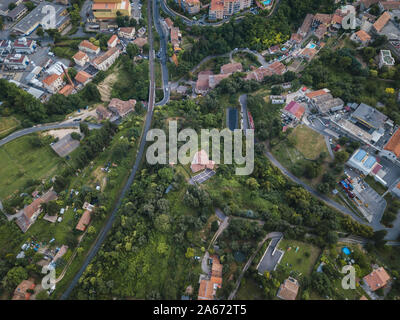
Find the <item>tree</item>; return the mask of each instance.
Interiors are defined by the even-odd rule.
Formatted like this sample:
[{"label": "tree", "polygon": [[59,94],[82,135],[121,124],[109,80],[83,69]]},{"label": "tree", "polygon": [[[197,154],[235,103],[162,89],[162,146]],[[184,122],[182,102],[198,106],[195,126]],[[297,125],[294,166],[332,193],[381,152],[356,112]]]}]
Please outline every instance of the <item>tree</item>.
[{"label": "tree", "polygon": [[44,31],[42,27],[38,27],[36,32],[39,37],[43,37],[44,35]]},{"label": "tree", "polygon": [[338,163],[344,163],[349,158],[349,154],[345,151],[340,151],[335,154],[335,162]]},{"label": "tree", "polygon": [[78,141],[81,139],[81,135],[80,134],[76,132],[72,132],[71,134],[71,138],[75,140],[79,140]]},{"label": "tree", "polygon": [[187,250],[185,254],[185,257],[190,259],[191,258],[195,257],[194,256],[195,250],[192,248],[187,248]]},{"label": "tree", "polygon": [[140,49],[136,44],[130,43],[129,43],[126,48],[126,51],[129,57],[130,58],[132,59],[140,53]]},{"label": "tree", "polygon": [[23,267],[19,266],[18,267],[14,267],[9,270],[5,278],[6,284],[9,288],[13,288],[15,287],[24,280],[28,278],[28,274],[26,270]]},{"label": "tree", "polygon": [[86,136],[90,135],[89,134],[89,129],[88,124],[84,123],[85,122],[80,122],[80,132]]},{"label": "tree", "polygon": [[9,2],[8,8],[10,11],[14,9],[14,7],[15,9],[17,5],[13,2],[11,2],[10,4]]},{"label": "tree", "polygon": [[88,234],[92,235],[96,233],[96,228],[93,226],[89,226],[88,230]]}]

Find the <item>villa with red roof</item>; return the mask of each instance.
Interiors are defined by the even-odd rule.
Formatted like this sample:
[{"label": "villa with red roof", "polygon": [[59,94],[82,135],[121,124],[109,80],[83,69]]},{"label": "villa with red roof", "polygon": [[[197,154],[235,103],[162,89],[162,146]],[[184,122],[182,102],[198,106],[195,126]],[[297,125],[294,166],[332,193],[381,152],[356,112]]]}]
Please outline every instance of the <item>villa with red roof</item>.
[{"label": "villa with red roof", "polygon": [[386,286],[390,279],[390,277],[383,267],[379,267],[363,278],[364,281],[371,291],[375,291]]},{"label": "villa with red roof", "polygon": [[211,160],[209,160],[208,154],[203,150],[199,150],[201,151],[196,152],[192,161],[191,168],[192,172],[195,173],[199,171],[203,170],[207,168],[212,170],[213,168],[214,170],[215,162]]},{"label": "villa with red roof", "polygon": [[301,120],[302,116],[303,116],[305,111],[305,107],[295,101],[291,101],[283,110],[283,112],[293,119]]}]

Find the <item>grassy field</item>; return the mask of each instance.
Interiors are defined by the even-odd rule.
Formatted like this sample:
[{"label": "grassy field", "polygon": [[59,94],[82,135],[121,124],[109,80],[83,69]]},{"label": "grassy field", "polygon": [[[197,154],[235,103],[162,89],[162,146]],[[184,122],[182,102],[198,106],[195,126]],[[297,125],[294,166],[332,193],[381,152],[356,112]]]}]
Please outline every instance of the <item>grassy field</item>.
[{"label": "grassy field", "polygon": [[0,136],[8,134],[19,125],[19,124],[18,120],[13,117],[0,117]]},{"label": "grassy field", "polygon": [[[283,239],[279,244],[279,248],[285,251],[284,255],[280,263],[282,265],[286,265],[290,267],[292,271],[296,271],[304,275],[310,275],[317,260],[321,250],[317,247],[310,244],[298,241],[292,240],[287,240]],[[297,246],[299,248],[297,252],[296,251]]]},{"label": "grassy field", "polygon": [[320,134],[304,125],[298,125],[294,130],[291,135],[291,137],[295,143],[295,147],[298,151],[302,153],[305,158],[310,159],[317,159],[319,155],[323,152],[328,153],[327,147],[323,136]]},{"label": "grassy field", "polygon": [[242,64],[243,68],[243,70],[247,71],[251,69],[249,68],[252,66],[259,67],[261,64],[257,61],[256,57],[255,59],[251,58],[254,57],[254,56],[246,52],[239,52],[233,55],[233,59],[235,62],[239,62]]},{"label": "grassy field", "polygon": [[0,198],[6,198],[7,196],[23,187],[28,179],[39,179],[51,177],[55,172],[58,166],[62,161],[48,145],[37,148],[33,147],[30,143],[30,136],[24,136],[0,147]]},{"label": "grassy field", "polygon": [[262,300],[263,298],[263,294],[262,290],[264,290],[258,286],[260,285],[256,283],[253,279],[244,277],[241,282],[241,284],[236,296],[235,299],[240,300]]}]

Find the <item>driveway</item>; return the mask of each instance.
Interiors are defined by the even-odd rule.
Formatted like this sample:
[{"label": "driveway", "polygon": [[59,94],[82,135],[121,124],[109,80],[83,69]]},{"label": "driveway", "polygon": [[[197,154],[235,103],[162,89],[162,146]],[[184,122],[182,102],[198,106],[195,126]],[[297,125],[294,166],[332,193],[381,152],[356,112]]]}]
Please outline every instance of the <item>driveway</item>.
[{"label": "driveway", "polygon": [[280,241],[283,237],[283,235],[281,235],[271,238],[271,241],[266,250],[257,267],[258,272],[259,274],[263,274],[267,271],[274,271],[282,258],[284,254],[284,251],[277,249],[278,245]]}]

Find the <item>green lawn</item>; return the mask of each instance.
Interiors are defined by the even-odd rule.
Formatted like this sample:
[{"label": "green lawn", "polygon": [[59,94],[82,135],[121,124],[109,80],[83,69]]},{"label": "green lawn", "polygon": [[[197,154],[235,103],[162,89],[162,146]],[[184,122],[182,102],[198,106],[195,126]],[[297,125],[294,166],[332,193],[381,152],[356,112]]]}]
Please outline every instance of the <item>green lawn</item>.
[{"label": "green lawn", "polygon": [[[304,275],[310,275],[317,260],[321,250],[317,247],[310,244],[298,241],[292,240],[287,240],[283,239],[279,244],[279,248],[285,251],[284,255],[280,263],[281,265],[288,266],[292,271],[296,271]],[[296,253],[296,247],[300,248]]]},{"label": "green lawn", "polygon": [[6,144],[0,148],[0,198],[5,198],[22,187],[28,179],[39,179],[51,177],[55,173],[57,168],[62,162],[62,161],[48,145],[42,147],[36,148],[30,145],[29,138],[31,136],[24,136]]},{"label": "green lawn", "polygon": [[235,299],[240,300],[261,300],[263,299],[263,295],[262,288],[259,288],[260,284],[256,283],[253,279],[244,277],[241,282],[240,287],[236,295]]}]

